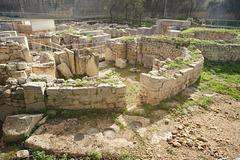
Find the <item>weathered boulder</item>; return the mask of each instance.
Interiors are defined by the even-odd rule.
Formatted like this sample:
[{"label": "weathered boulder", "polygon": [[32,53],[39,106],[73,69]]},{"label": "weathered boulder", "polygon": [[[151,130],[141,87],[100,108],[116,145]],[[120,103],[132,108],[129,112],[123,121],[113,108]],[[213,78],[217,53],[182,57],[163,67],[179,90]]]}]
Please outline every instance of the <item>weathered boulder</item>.
[{"label": "weathered boulder", "polygon": [[64,63],[61,63],[61,64],[57,66],[57,68],[66,79],[68,79],[72,77],[73,77],[73,75],[70,70],[66,63],[62,62]]},{"label": "weathered boulder", "polygon": [[17,158],[21,159],[26,158],[30,157],[29,156],[29,151],[27,150],[20,150],[17,152],[16,153]]},{"label": "weathered boulder", "polygon": [[27,133],[29,133],[30,134],[35,125],[42,119],[43,115],[44,114],[31,115],[25,114],[21,114],[19,115],[15,115],[6,117],[6,119],[4,123],[2,128],[3,132],[3,136],[1,140],[5,142],[14,142],[19,141],[24,139],[24,135]]},{"label": "weathered boulder", "polygon": [[39,59],[40,61],[40,63],[46,63],[54,61],[54,59],[53,55],[49,54],[51,53],[45,52],[43,53],[42,53]]},{"label": "weathered boulder", "polygon": [[119,59],[116,59],[115,66],[121,68],[125,68],[127,65],[127,60],[121,58],[117,58]]},{"label": "weathered boulder", "polygon": [[76,74],[75,71],[75,65],[74,52],[66,48],[64,48],[64,51],[67,52],[69,63],[70,66],[69,66],[71,70],[72,73],[75,74]]}]

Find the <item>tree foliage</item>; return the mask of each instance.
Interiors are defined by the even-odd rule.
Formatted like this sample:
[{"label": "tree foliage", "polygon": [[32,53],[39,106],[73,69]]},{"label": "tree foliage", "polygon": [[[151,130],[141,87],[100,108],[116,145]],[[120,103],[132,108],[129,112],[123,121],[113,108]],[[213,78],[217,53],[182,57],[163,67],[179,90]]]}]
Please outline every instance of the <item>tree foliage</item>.
[{"label": "tree foliage", "polygon": [[110,20],[112,23],[113,17],[113,11],[116,6],[121,3],[121,0],[100,0],[100,4],[103,8],[104,6],[104,9],[108,9],[110,14]]},{"label": "tree foliage", "polygon": [[236,15],[236,19],[240,19],[240,0],[210,0],[208,3],[207,8],[213,10],[211,11],[216,11],[219,7],[223,8],[226,12],[230,13],[234,13]]}]

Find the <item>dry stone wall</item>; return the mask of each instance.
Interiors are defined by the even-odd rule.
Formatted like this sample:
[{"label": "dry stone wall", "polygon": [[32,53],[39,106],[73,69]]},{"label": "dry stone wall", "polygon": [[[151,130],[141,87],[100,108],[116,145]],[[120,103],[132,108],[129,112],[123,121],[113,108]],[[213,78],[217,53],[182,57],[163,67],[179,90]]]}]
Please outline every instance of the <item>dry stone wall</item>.
[{"label": "dry stone wall", "polygon": [[136,60],[138,64],[144,65],[146,67],[152,67],[152,63],[155,58],[157,59],[164,60],[168,58],[172,59],[172,60],[182,55],[183,53],[183,49],[176,46],[176,42],[175,40],[171,40],[159,38],[155,38],[141,37],[143,38],[137,40],[137,43],[133,40],[128,40],[114,39],[107,41],[106,50],[106,55],[105,59],[108,60],[115,60],[119,58],[127,59],[130,63],[134,63]]},{"label": "dry stone wall", "polygon": [[205,58],[212,61],[218,61],[227,62],[227,61],[231,62],[240,61],[240,45],[234,44],[215,44],[201,43],[197,43],[196,46],[198,49],[202,51],[202,54],[204,57]]},{"label": "dry stone wall", "polygon": [[195,31],[194,33],[184,34],[179,34],[179,37],[184,38],[194,38],[202,40],[206,40],[213,41],[218,40],[229,41],[235,39],[237,36],[237,34],[233,33],[227,32],[211,31],[205,30],[203,31]]},{"label": "dry stone wall", "polygon": [[8,42],[4,42],[0,43],[0,62],[1,64],[11,62],[19,62],[21,61],[32,62],[32,58],[30,54],[29,49],[24,45],[17,42],[10,41]]},{"label": "dry stone wall", "polygon": [[104,108],[114,109],[112,108],[123,108],[123,110],[126,106],[125,102],[126,86],[123,84],[114,85],[106,84],[101,84],[96,87],[48,87],[46,91],[48,98],[47,106],[56,108],[77,110],[82,109]]},{"label": "dry stone wall", "polygon": [[122,29],[119,30],[115,28],[108,28],[104,29],[104,32],[112,36],[110,37],[112,38],[116,38],[121,37],[128,36],[132,35],[127,31]]},{"label": "dry stone wall", "polygon": [[[102,81],[96,78],[91,78],[83,80],[71,80],[65,81],[62,79],[56,79],[52,76],[46,75],[39,75],[31,74],[28,78],[22,77],[17,79],[11,78],[8,79],[5,86],[0,86],[0,105],[6,105],[16,107],[20,107],[26,111],[39,111],[47,107],[58,109],[78,110],[81,109],[107,109],[117,109],[115,108],[126,109],[126,101],[125,97],[126,93],[126,85],[125,85],[115,77],[106,78]],[[115,81],[112,83],[113,78]],[[107,82],[110,80],[111,82]]]},{"label": "dry stone wall", "polygon": [[174,74],[170,76],[169,77],[167,71],[167,67],[163,67],[159,70],[165,74],[158,74],[161,72],[157,71],[153,71],[148,74],[144,73],[141,74],[140,79],[140,91],[138,97],[138,101],[143,101],[151,104],[155,104],[158,103],[163,100],[173,96],[177,94],[188,86],[196,82],[200,75],[203,67],[204,59],[202,56],[198,61],[191,63],[188,68],[181,69],[172,73]]}]

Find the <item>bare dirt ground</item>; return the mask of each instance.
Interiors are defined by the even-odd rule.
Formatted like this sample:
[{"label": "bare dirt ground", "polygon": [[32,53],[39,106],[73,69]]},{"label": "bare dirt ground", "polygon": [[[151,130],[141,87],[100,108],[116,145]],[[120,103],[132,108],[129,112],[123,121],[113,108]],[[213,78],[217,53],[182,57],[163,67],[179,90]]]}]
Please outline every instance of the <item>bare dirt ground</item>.
[{"label": "bare dirt ground", "polygon": [[175,120],[170,120],[168,125],[165,124],[165,120],[163,119],[147,127],[144,137],[146,138],[146,146],[137,147],[129,150],[148,159],[218,159],[231,159],[240,158],[240,104],[239,100],[231,98],[233,97],[218,94],[212,95],[213,101],[209,110],[200,109],[198,112],[191,113],[194,115],[186,115],[177,117]]},{"label": "bare dirt ground", "polygon": [[[100,151],[106,159],[109,159],[109,153],[117,153],[121,154],[124,150],[140,156],[144,159],[176,159],[178,160],[187,159],[191,160],[196,159],[233,159],[240,158],[240,101],[229,96],[213,93],[215,94],[204,94],[191,86],[181,93],[193,99],[203,95],[211,97],[213,101],[210,105],[210,109],[206,110],[197,106],[190,107],[185,111],[186,115],[172,116],[169,111],[163,110],[157,110],[153,113],[158,117],[153,120],[140,116],[134,116],[122,114],[118,115],[117,120],[118,123],[114,122],[111,116],[107,118],[102,117],[99,119],[90,119],[85,116],[80,118],[56,118],[52,119],[42,126],[25,142],[26,146],[40,150],[44,150],[53,152],[73,154],[77,156],[82,155],[89,150],[93,150]],[[75,140],[76,133],[85,133],[84,139],[80,141]],[[99,130],[93,134],[86,134],[91,127]],[[106,135],[103,133],[107,129],[113,129],[115,133]],[[132,122],[140,122],[142,126],[131,127]],[[178,102],[170,102],[173,104]]]}]

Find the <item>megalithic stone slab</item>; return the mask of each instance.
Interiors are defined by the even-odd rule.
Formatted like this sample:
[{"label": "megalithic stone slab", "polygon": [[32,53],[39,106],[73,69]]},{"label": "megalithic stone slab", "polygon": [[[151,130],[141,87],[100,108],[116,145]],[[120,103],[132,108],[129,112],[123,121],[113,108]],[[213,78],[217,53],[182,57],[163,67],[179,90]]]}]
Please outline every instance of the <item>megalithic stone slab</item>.
[{"label": "megalithic stone slab", "polygon": [[5,142],[14,142],[19,141],[24,139],[24,135],[28,133],[30,134],[35,125],[42,119],[43,115],[43,114],[32,115],[26,114],[18,114],[20,115],[7,116],[2,128],[3,132],[3,136],[1,140]]}]

